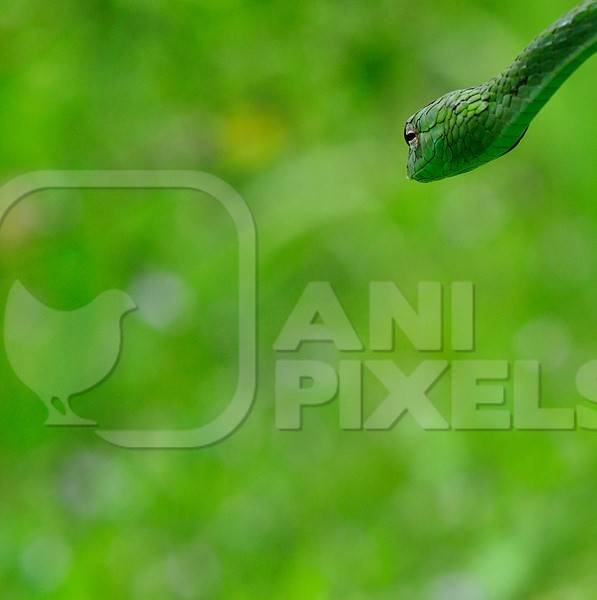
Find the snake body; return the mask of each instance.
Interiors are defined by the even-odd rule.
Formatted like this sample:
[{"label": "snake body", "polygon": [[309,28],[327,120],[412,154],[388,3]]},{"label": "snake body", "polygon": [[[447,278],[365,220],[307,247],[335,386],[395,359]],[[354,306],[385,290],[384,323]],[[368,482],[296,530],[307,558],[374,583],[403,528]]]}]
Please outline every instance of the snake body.
[{"label": "snake body", "polygon": [[436,180],[466,172],[507,153],[519,143],[532,120],[555,92],[575,70],[597,50],[597,0],[589,0],[580,4],[535,38],[527,48],[499,75],[476,87],[453,91],[441,97],[414,114],[405,125],[404,135],[409,148],[407,171],[410,178],[423,182]]}]

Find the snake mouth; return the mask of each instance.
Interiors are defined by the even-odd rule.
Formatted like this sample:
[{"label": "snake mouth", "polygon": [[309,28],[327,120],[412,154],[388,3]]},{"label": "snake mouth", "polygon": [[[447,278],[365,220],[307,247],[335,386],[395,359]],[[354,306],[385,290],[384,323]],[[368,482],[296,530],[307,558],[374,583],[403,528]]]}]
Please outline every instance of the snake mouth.
[{"label": "snake mouth", "polygon": [[409,154],[407,170],[411,179],[424,183],[440,180],[449,176],[447,169],[446,158],[450,159],[453,154],[446,136],[441,128],[435,128],[433,135],[429,130],[426,132],[427,136],[424,142],[427,152],[423,153],[422,148],[418,158],[415,151]]},{"label": "snake mouth", "polygon": [[428,181],[424,178],[421,178],[421,174],[429,163],[430,162],[429,160],[412,172],[409,169],[408,175],[409,179],[410,179],[421,182],[425,182]]},{"label": "snake mouth", "polygon": [[433,151],[430,157],[421,164],[417,164],[417,158],[413,151],[412,158],[409,156],[407,171],[409,179],[424,183],[429,182],[442,177],[420,177],[430,163],[435,159],[436,151],[435,145],[434,143]]}]

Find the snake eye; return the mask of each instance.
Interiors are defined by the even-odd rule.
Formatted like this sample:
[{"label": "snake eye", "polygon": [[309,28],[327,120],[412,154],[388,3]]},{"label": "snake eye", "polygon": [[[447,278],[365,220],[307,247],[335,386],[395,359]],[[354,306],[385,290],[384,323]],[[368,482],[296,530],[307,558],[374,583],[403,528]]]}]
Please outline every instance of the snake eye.
[{"label": "snake eye", "polygon": [[408,124],[405,128],[404,133],[404,138],[407,144],[410,145],[413,141],[417,139],[417,134],[415,130],[409,125]]}]

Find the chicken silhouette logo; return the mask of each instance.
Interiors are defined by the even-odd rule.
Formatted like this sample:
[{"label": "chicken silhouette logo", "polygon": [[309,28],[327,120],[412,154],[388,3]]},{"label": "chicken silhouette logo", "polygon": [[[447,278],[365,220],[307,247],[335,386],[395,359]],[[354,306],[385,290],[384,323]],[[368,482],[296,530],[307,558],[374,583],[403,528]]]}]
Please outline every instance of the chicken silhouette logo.
[{"label": "chicken silhouette logo", "polygon": [[38,301],[20,282],[16,280],[9,293],[6,304],[4,337],[6,351],[10,364],[20,380],[40,397],[49,411],[46,425],[59,426],[79,426],[97,424],[75,414],[69,404],[72,396],[88,391],[102,382],[111,374],[118,361],[122,345],[122,321],[125,316],[137,308],[128,294],[115,290],[106,291],[88,305],[73,311],[61,311],[50,308]]}]

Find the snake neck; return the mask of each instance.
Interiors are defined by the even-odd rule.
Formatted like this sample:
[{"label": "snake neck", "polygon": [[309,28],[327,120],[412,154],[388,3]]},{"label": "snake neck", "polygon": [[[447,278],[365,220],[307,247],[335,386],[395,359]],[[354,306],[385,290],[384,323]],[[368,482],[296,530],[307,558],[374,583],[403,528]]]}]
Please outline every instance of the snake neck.
[{"label": "snake neck", "polygon": [[489,160],[504,154],[517,145],[524,135],[531,121],[550,98],[574,71],[597,50],[597,0],[588,0],[573,9],[536,38],[514,61],[502,74],[486,83],[488,100],[495,102],[495,125],[496,137],[485,153],[484,159]]}]

